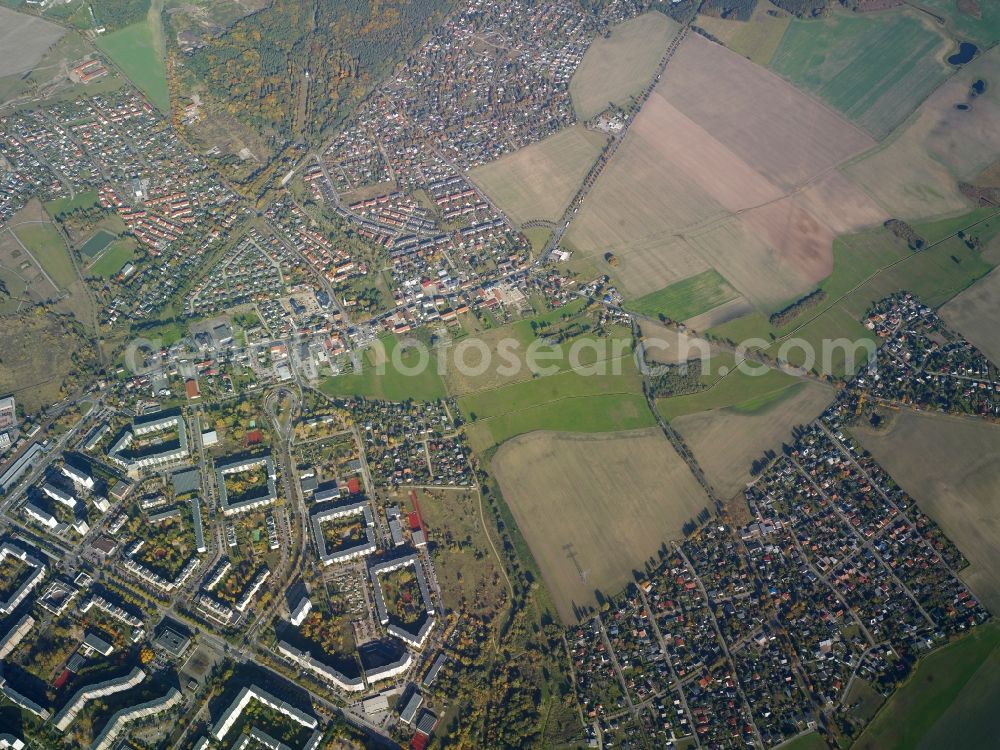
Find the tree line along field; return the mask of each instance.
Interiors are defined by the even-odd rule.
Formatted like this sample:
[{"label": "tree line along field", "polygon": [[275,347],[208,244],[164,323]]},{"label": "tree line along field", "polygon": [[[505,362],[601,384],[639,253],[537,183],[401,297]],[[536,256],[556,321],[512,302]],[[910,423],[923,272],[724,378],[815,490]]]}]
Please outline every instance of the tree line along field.
[{"label": "tree line along field", "polygon": [[654,76],[660,57],[680,28],[677,22],[658,12],[649,12],[631,19],[612,28],[609,36],[594,39],[570,82],[570,92],[577,117],[582,120],[588,120],[608,108],[611,103],[622,106],[628,103],[629,98],[639,93]]},{"label": "tree line along field", "polygon": [[596,605],[595,591],[611,593],[622,589],[666,541],[681,538],[683,525],[707,508],[709,500],[685,464],[658,429],[589,436],[537,432],[510,440],[497,451],[491,464],[505,500],[527,542],[564,623],[576,621],[578,608]]},{"label": "tree line along field", "polygon": [[793,19],[770,63],[771,68],[805,90],[814,94],[879,139],[883,138],[907,117],[919,103],[943,82],[951,70],[941,58],[952,44],[915,12],[897,11],[890,13],[857,14],[844,12],[833,12],[817,20]]},{"label": "tree line along field", "polygon": [[497,160],[471,170],[468,176],[518,225],[533,219],[554,221],[559,219],[592,165],[604,147],[606,136],[586,129],[578,124],[518,150]]},{"label": "tree line along field", "polygon": [[830,403],[834,395],[832,389],[817,383],[800,381],[791,383],[770,392],[750,396],[745,400],[729,405],[711,406],[706,410],[685,413],[670,420],[671,426],[679,432],[718,495],[725,499],[736,498],[736,504],[744,501],[737,495],[752,478],[751,473],[753,462],[761,458],[767,449],[779,453],[783,443],[790,442],[792,429],[817,417]]}]

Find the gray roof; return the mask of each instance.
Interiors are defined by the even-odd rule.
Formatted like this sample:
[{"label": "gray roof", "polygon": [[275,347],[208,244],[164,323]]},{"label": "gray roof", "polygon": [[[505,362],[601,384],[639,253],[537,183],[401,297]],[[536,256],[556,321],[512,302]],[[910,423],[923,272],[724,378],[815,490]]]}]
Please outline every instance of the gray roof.
[{"label": "gray roof", "polygon": [[201,490],[201,477],[199,469],[196,466],[173,473],[172,477],[173,487],[175,495],[180,495]]}]

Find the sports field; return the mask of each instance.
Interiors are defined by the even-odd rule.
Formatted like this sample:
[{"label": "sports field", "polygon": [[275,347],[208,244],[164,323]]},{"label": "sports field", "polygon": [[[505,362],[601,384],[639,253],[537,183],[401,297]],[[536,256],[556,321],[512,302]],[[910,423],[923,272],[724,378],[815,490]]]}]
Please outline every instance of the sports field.
[{"label": "sports field", "polygon": [[102,229],[93,234],[79,249],[80,254],[88,258],[93,258],[99,254],[113,242],[115,238],[114,234]]},{"label": "sports field", "polygon": [[165,61],[158,50],[148,21],[142,21],[128,26],[110,34],[98,36],[96,43],[138,88],[142,90],[153,104],[162,112],[167,113],[170,108]]},{"label": "sports field", "polygon": [[[417,348],[406,348],[397,352],[399,342],[395,336],[389,335],[380,339],[387,360],[383,360],[372,347],[365,351],[362,373],[348,373],[325,379],[319,389],[331,396],[355,396],[392,401],[401,401],[409,399],[424,401],[435,401],[447,397],[444,383],[438,374],[435,356],[428,351],[427,367],[420,367],[421,353]],[[392,360],[395,356],[402,365],[402,370],[393,366]],[[415,373],[407,375],[404,369]]]},{"label": "sports field", "polygon": [[970,566],[961,574],[973,591],[993,613],[1000,613],[1000,549],[996,543],[1000,533],[1000,427],[986,422],[943,415],[902,410],[891,416],[889,428],[877,431],[865,428],[854,428],[854,434],[907,492],[913,496],[922,510],[934,519],[970,562]]},{"label": "sports field", "polygon": [[134,242],[129,239],[119,239],[111,243],[103,253],[87,270],[91,274],[107,278],[116,274],[126,263],[134,258]]},{"label": "sports field", "polygon": [[[921,659],[908,679],[891,697],[851,748],[858,750],[930,750],[943,747],[966,748],[991,748],[996,735],[989,732],[997,723],[996,701],[1000,695],[1000,626],[992,622],[976,628],[968,635]],[[947,727],[953,728],[960,734],[947,737],[943,744],[931,744],[937,730]]]},{"label": "sports field", "polygon": [[490,163],[473,169],[468,175],[515,223],[520,224],[532,219],[558,220],[602,149],[606,140],[603,134],[586,130],[582,125],[577,124]]},{"label": "sports field", "polygon": [[770,63],[771,68],[803,89],[817,96],[858,124],[877,139],[882,139],[906,118],[951,72],[941,58],[951,44],[916,13],[898,11],[889,13],[856,14],[844,12],[833,12],[820,19],[793,19]]},{"label": "sports field", "polygon": [[710,269],[687,279],[674,283],[662,290],[641,297],[625,305],[628,309],[637,313],[655,318],[662,316],[675,321],[684,321],[737,298],[738,294],[716,270]]},{"label": "sports field", "polygon": [[810,422],[827,407],[834,397],[833,389],[812,382],[798,382],[727,407],[688,414],[671,420],[671,424],[682,436],[718,494],[725,499],[733,498],[751,479],[750,466],[768,450],[780,453],[782,444],[791,441],[791,428]]},{"label": "sports field", "polygon": [[614,27],[609,37],[597,37],[591,44],[570,83],[570,92],[578,119],[587,120],[605,110],[610,103],[625,105],[630,97],[636,95],[652,80],[661,57],[680,26],[660,12],[650,12],[631,19]]},{"label": "sports field", "polygon": [[682,538],[681,527],[708,506],[708,499],[688,468],[658,429],[603,435],[575,435],[544,432],[521,436],[499,448],[491,465],[507,503],[538,564],[564,622],[576,622],[576,607],[596,605],[595,589],[608,594],[620,591],[667,540]]}]

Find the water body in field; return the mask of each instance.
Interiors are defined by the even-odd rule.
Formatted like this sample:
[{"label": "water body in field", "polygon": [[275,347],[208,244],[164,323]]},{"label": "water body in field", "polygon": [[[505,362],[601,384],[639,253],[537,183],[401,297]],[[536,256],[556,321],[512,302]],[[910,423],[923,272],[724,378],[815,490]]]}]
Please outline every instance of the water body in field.
[{"label": "water body in field", "polygon": [[967,42],[961,42],[959,48],[958,52],[948,57],[947,62],[952,65],[958,66],[963,65],[971,61],[978,51],[977,45]]}]

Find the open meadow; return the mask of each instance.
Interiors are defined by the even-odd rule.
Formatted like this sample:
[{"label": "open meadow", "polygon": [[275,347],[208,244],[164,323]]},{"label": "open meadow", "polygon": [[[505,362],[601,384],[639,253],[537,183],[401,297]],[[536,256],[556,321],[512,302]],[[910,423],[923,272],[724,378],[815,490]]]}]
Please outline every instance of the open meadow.
[{"label": "open meadow", "polygon": [[992,613],[1000,613],[1000,546],[995,542],[1000,536],[1000,427],[986,422],[934,413],[920,413],[901,409],[891,414],[889,427],[876,431],[866,426],[854,428],[853,433],[907,492],[914,497],[922,511],[934,519],[971,563],[960,575]]},{"label": "open meadow", "polygon": [[1000,41],[1000,4],[987,0],[920,0],[919,6],[944,19],[956,37],[968,40],[975,43],[981,48],[989,47]]},{"label": "open meadow", "polygon": [[800,382],[787,385],[778,390],[745,400],[734,405],[680,416],[671,420],[671,424],[682,436],[717,493],[724,499],[733,498],[751,479],[751,467],[768,449],[780,454],[782,443],[791,442],[791,431],[795,426],[808,423],[822,412],[834,398],[832,389],[813,382]]},{"label": "open meadow", "polygon": [[[838,231],[854,231],[882,220],[885,214],[864,194],[830,169],[875,144],[872,139],[771,72],[696,34],[684,41],[568,231],[567,244],[607,268],[627,298],[640,298],[715,268],[734,290],[762,309],[775,310],[807,292],[832,271],[832,240]],[[617,256],[614,268],[602,261],[609,250]]]},{"label": "open meadow", "polygon": [[699,14],[695,23],[721,41],[730,49],[757,64],[765,66],[770,62],[792,18],[791,14],[777,7],[767,0],[760,0],[755,5],[751,18],[747,21]]},{"label": "open meadow", "polygon": [[[445,488],[432,490],[413,490],[417,494],[421,515],[432,543],[431,553],[445,606],[452,611],[469,610],[481,615],[496,614],[500,609],[499,603],[508,596],[500,565],[488,542],[487,533],[496,540],[496,530],[484,530],[479,511],[479,500],[477,490],[466,488]],[[403,508],[411,507],[408,488],[386,490],[386,500]]]},{"label": "open meadow", "polygon": [[[320,390],[330,396],[348,397],[352,396],[393,401],[413,400],[434,401],[447,397],[445,386],[438,373],[436,361],[433,354],[429,354],[427,367],[421,367],[421,352],[415,348],[398,349],[399,341],[394,335],[382,337],[380,348],[371,347],[364,352],[361,372],[350,372],[327,378],[320,384]],[[401,368],[393,367],[393,357],[401,364]]]},{"label": "open meadow", "polygon": [[[1000,627],[994,621],[976,628],[969,634],[921,659],[909,677],[891,697],[852,746],[856,750],[934,750],[945,747],[962,748],[993,748],[997,723],[996,702],[1000,696]],[[954,732],[943,737],[938,732],[943,729]],[[933,744],[936,736],[942,744]]]},{"label": "open meadow", "polygon": [[[970,203],[958,192],[957,181],[971,181],[994,161],[1000,150],[1000,129],[994,126],[1000,117],[1000,49],[994,48],[964,67],[927,98],[907,125],[881,148],[848,165],[844,171],[856,183],[868,193],[891,215],[905,219],[924,219],[966,210]],[[972,97],[972,84],[979,80],[988,82],[984,92]]]},{"label": "open meadow", "polygon": [[147,19],[131,25],[109,34],[98,37],[96,44],[125,74],[149,99],[161,112],[168,113],[170,108],[169,93],[166,76],[166,62],[154,36],[154,32]]},{"label": "open meadow", "polygon": [[650,12],[631,19],[612,28],[609,37],[598,37],[591,44],[570,83],[570,92],[578,119],[586,120],[602,112],[612,103],[620,106],[626,104],[629,98],[639,93],[654,76],[659,61],[679,29],[677,22],[658,12]]},{"label": "open meadow", "polygon": [[469,176],[515,223],[521,224],[532,219],[558,220],[604,146],[606,137],[602,134],[590,131],[577,124],[501,158],[470,171]]},{"label": "open meadow", "polygon": [[772,69],[821,99],[859,125],[877,139],[882,139],[906,118],[952,72],[942,59],[952,44],[927,20],[911,10],[866,14],[833,12],[820,19],[796,19],[792,21],[770,63]]},{"label": "open meadow", "polygon": [[57,25],[37,17],[16,12],[8,8],[0,6],[0,50],[4,51],[0,59],[0,77],[24,73],[31,70],[43,57],[50,47],[62,37],[66,30]]},{"label": "open meadow", "polygon": [[596,605],[595,590],[610,594],[620,591],[667,540],[682,538],[682,526],[701,512],[710,502],[688,468],[658,429],[592,436],[543,432],[521,436],[499,448],[491,464],[503,494],[553,596],[562,619],[567,623],[576,621],[577,608]]},{"label": "open meadow", "polygon": [[683,321],[738,298],[738,294],[716,270],[712,269],[675,283],[661,290],[639,298],[625,306],[631,311],[654,318],[662,315],[672,320]]}]

